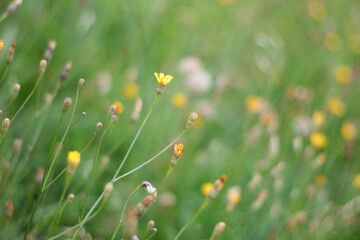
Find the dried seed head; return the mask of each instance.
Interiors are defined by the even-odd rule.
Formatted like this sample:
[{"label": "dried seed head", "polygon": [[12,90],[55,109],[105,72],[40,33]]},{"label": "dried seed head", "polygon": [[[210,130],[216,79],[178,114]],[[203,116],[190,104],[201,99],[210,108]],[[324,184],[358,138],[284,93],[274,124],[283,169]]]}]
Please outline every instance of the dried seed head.
[{"label": "dried seed head", "polygon": [[96,131],[99,131],[103,126],[104,125],[100,122],[99,121],[96,125]]},{"label": "dried seed head", "polygon": [[183,144],[175,144],[174,147],[174,152],[171,162],[171,166],[173,167],[177,164],[179,159],[181,156],[183,152]]},{"label": "dried seed head", "polygon": [[15,98],[18,94],[20,90],[20,86],[21,88],[20,84],[16,83],[13,88],[12,98]]},{"label": "dried seed head", "polygon": [[15,139],[13,143],[13,145],[14,153],[16,154],[21,151],[23,141],[20,139]]},{"label": "dried seed head", "polygon": [[141,98],[142,97],[137,97],[136,100],[135,104],[131,117],[132,122],[135,123],[137,122],[140,116],[141,110],[142,110],[143,102]]},{"label": "dried seed head", "polygon": [[64,113],[68,111],[72,103],[72,99],[69,97],[67,97],[64,101],[63,105],[63,109],[62,109]]},{"label": "dried seed head", "polygon": [[156,223],[152,220],[150,220],[147,225],[147,230],[149,230],[153,229],[153,228],[155,224]]},{"label": "dried seed head", "polygon": [[227,180],[227,177],[224,175],[223,175],[217,180],[216,180],[209,192],[208,191],[207,197],[210,201],[211,200],[217,197],[217,196],[223,187],[223,183]]},{"label": "dried seed head", "polygon": [[7,131],[10,124],[10,120],[7,118],[5,118],[2,122],[2,128],[1,133],[3,134]]},{"label": "dried seed head", "polygon": [[44,54],[44,59],[46,59],[48,61],[52,59],[54,50],[56,46],[57,42],[56,44],[56,41],[52,40],[50,40],[48,44],[48,48],[46,50]]},{"label": "dried seed head", "polygon": [[16,44],[14,43],[13,42],[9,50],[6,62],[9,66],[12,62],[14,57],[15,49]]},{"label": "dried seed head", "polygon": [[197,120],[198,116],[199,115],[195,112],[191,113],[188,119],[188,121],[186,127],[187,128],[192,127],[196,120]]},{"label": "dried seed head", "polygon": [[73,201],[75,197],[75,195],[71,193],[68,195],[67,201],[70,203],[73,202]]},{"label": "dried seed head", "polygon": [[45,71],[47,65],[47,61],[44,59],[43,58],[40,62],[39,69],[40,73],[46,72]]},{"label": "dried seed head", "polygon": [[5,204],[6,206],[6,218],[8,219],[12,218],[13,212],[13,202],[12,200],[8,200],[8,202],[7,200]]},{"label": "dried seed head", "polygon": [[107,182],[109,183],[106,183],[104,190],[104,197],[107,198],[109,197],[113,190],[113,184],[111,182]]},{"label": "dried seed head", "polygon": [[212,235],[215,237],[221,236],[220,235],[224,230],[226,226],[227,225],[223,222],[220,222],[216,224],[213,231]]},{"label": "dried seed head", "polygon": [[157,197],[156,190],[156,189],[151,183],[147,181],[143,181],[141,184],[141,186],[145,188],[150,195],[151,193],[154,197],[155,198]]},{"label": "dried seed head", "polygon": [[70,61],[66,63],[64,68],[60,76],[60,82],[66,81],[64,80],[67,78],[68,74],[72,67],[72,62]]},{"label": "dried seed head", "polygon": [[37,183],[41,183],[44,175],[44,168],[40,167],[39,169],[38,167],[36,174],[35,179]]},{"label": "dried seed head", "polygon": [[85,82],[86,81],[82,78],[81,78],[78,83],[78,86],[79,88],[82,87],[82,86]]}]

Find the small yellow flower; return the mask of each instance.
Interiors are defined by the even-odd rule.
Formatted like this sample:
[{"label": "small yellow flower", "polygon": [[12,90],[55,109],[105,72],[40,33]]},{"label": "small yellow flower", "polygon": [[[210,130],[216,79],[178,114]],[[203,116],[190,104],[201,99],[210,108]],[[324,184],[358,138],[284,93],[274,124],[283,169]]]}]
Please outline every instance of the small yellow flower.
[{"label": "small yellow flower", "polygon": [[353,186],[354,186],[359,189],[360,189],[360,174],[356,174],[353,179],[352,184],[353,182]]},{"label": "small yellow flower", "polygon": [[2,39],[0,39],[0,54],[2,52],[4,45],[4,43]]},{"label": "small yellow flower", "polygon": [[360,34],[354,34],[349,36],[349,45],[351,50],[356,54],[360,54]]},{"label": "small yellow flower", "polygon": [[323,21],[326,16],[326,8],[324,4],[320,1],[310,1],[308,4],[307,8],[309,16],[313,19],[317,21]]},{"label": "small yellow flower", "polygon": [[121,114],[123,112],[124,108],[123,104],[121,102],[117,101],[112,104],[115,106],[116,106],[115,113],[117,115]]},{"label": "small yellow flower", "polygon": [[204,184],[201,186],[201,191],[202,195],[207,196],[210,190],[212,189],[213,183],[208,182]]},{"label": "small yellow flower", "polygon": [[348,121],[344,123],[343,123],[341,127],[341,134],[344,139],[349,142],[354,140],[357,134],[357,130],[354,124]]},{"label": "small yellow flower", "polygon": [[332,114],[336,116],[341,117],[344,115],[345,111],[345,106],[343,102],[340,99],[336,98],[330,98],[327,102],[327,110]]},{"label": "small yellow flower", "polygon": [[133,82],[128,82],[126,83],[125,84],[125,85],[123,89],[123,92],[126,98],[131,99],[135,97],[136,95],[137,97],[138,92],[138,88],[137,84],[136,84]]},{"label": "small yellow flower", "polygon": [[182,107],[186,104],[187,100],[186,96],[184,94],[180,93],[177,93],[173,95],[172,100],[172,105],[177,108],[181,108]]},{"label": "small yellow flower", "polygon": [[337,82],[341,83],[342,84],[348,84],[350,82],[351,78],[351,69],[348,67],[344,65],[338,65],[334,70],[333,75]]},{"label": "small yellow flower", "polygon": [[171,75],[166,75],[165,77],[164,73],[156,73],[155,71],[154,75],[156,76],[157,81],[160,86],[164,87],[170,83],[173,78]]},{"label": "small yellow flower", "polygon": [[312,116],[312,121],[314,125],[314,126],[318,128],[322,126],[326,119],[325,113],[321,111],[315,111]]},{"label": "small yellow flower", "polygon": [[174,155],[177,159],[178,158],[182,155],[184,146],[182,145],[184,144],[175,144],[174,149]]},{"label": "small yellow flower", "polygon": [[337,34],[333,33],[329,33],[325,35],[325,40],[324,42],[327,49],[333,52],[337,52],[341,49],[342,43],[341,39],[340,38]]},{"label": "small yellow flower", "polygon": [[245,104],[248,111],[255,113],[259,113],[263,110],[265,106],[265,102],[261,97],[255,96],[249,96],[246,100]]},{"label": "small yellow flower", "polygon": [[327,138],[323,133],[319,132],[313,132],[310,137],[310,141],[313,146],[318,149],[320,149],[326,147],[328,142],[327,139]]},{"label": "small yellow flower", "polygon": [[80,162],[80,153],[77,151],[69,151],[67,156],[67,160],[68,166],[72,169],[76,169]]},{"label": "small yellow flower", "polygon": [[317,186],[320,187],[324,186],[326,184],[327,180],[326,176],[323,174],[319,174],[315,177],[314,181]]}]

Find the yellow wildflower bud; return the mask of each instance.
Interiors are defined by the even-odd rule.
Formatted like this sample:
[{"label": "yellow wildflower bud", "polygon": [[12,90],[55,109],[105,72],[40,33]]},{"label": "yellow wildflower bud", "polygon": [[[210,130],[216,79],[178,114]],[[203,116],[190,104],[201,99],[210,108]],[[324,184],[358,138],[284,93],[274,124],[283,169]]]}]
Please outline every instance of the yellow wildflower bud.
[{"label": "yellow wildflower bud", "polygon": [[322,126],[326,119],[325,113],[321,111],[315,111],[312,116],[312,121],[314,125],[314,126],[318,128]]},{"label": "yellow wildflower bud", "polygon": [[184,94],[180,93],[177,93],[173,95],[172,100],[172,105],[177,108],[181,108],[186,104],[187,100],[186,96]]},{"label": "yellow wildflower bud", "polygon": [[318,176],[317,174],[314,181],[315,183],[318,187],[321,187],[325,185],[327,180],[326,176],[323,174],[318,174]]},{"label": "yellow wildflower bud", "polygon": [[259,113],[263,110],[265,106],[265,102],[261,97],[255,96],[250,96],[246,99],[246,103],[245,103],[247,110],[253,113]]},{"label": "yellow wildflower bud", "polygon": [[81,159],[80,153],[77,151],[69,151],[67,157],[67,161],[69,168],[74,170],[75,169],[76,169],[80,162],[80,157]]},{"label": "yellow wildflower bud", "polygon": [[340,99],[336,98],[330,98],[327,102],[327,110],[332,114],[338,117],[342,117],[344,115],[345,111],[345,106],[343,102]]},{"label": "yellow wildflower bud", "polygon": [[342,84],[348,84],[350,82],[352,73],[351,74],[351,70],[348,66],[342,65],[337,65],[334,70],[333,75],[337,82],[341,83]]},{"label": "yellow wildflower bud", "polygon": [[310,1],[308,4],[307,9],[309,16],[313,19],[317,21],[323,21],[326,16],[326,8],[324,4],[322,2],[318,1]]},{"label": "yellow wildflower bud", "polygon": [[136,95],[137,97],[138,91],[138,86],[133,82],[127,82],[124,87],[123,90],[123,92],[126,98],[130,99],[135,97]]},{"label": "yellow wildflower bud", "polygon": [[4,43],[2,39],[0,39],[0,54],[2,52],[4,45]]},{"label": "yellow wildflower bud", "polygon": [[359,190],[360,188],[360,174],[356,174],[354,177],[352,182],[354,187],[358,188]]},{"label": "yellow wildflower bud", "polygon": [[181,156],[183,152],[183,144],[175,144],[174,147],[174,153],[173,157],[171,161],[171,166],[174,167],[178,162],[178,160]]},{"label": "yellow wildflower bud", "polygon": [[333,52],[337,52],[341,49],[342,43],[341,39],[340,38],[337,34],[333,33],[330,33],[326,34],[324,42],[327,49]]},{"label": "yellow wildflower bud", "polygon": [[213,184],[209,182],[204,184],[201,186],[201,191],[202,195],[207,196],[209,192],[213,185]]},{"label": "yellow wildflower bud", "polygon": [[344,139],[349,142],[355,139],[357,132],[357,130],[354,124],[350,122],[346,122],[342,124],[341,129],[341,134]]},{"label": "yellow wildflower bud", "polygon": [[311,144],[316,148],[320,149],[326,147],[327,145],[327,138],[323,133],[319,132],[315,132],[311,134],[310,139]]},{"label": "yellow wildflower bud", "polygon": [[117,101],[112,104],[116,107],[114,113],[117,115],[121,114],[123,112],[124,108],[123,104],[121,102]]},{"label": "yellow wildflower bud", "polygon": [[158,84],[157,92],[160,94],[161,94],[166,86],[170,83],[173,78],[171,75],[166,75],[165,77],[164,73],[157,73],[155,72],[154,74],[157,80]]}]

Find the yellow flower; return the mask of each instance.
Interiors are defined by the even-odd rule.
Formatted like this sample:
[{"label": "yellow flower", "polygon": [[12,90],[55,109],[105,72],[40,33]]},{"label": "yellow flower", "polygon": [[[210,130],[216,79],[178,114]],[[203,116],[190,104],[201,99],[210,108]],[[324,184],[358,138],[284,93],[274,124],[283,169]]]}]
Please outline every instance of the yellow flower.
[{"label": "yellow flower", "polygon": [[355,187],[360,189],[360,174],[356,174],[354,177],[352,182]]},{"label": "yellow flower", "polygon": [[155,71],[154,75],[156,76],[157,81],[160,86],[164,87],[170,83],[173,78],[171,75],[166,75],[165,77],[164,73],[156,73]]},{"label": "yellow flower", "polygon": [[323,133],[319,132],[313,132],[310,137],[310,141],[312,145],[316,148],[320,149],[326,147],[327,145],[327,138]]},{"label": "yellow flower", "polygon": [[322,126],[326,119],[325,113],[321,111],[315,111],[312,116],[312,121],[314,125],[314,126],[318,128]]},{"label": "yellow flower", "polygon": [[337,82],[341,83],[342,84],[346,84],[350,82],[351,78],[351,69],[348,67],[344,65],[338,65],[334,70],[333,75]]},{"label": "yellow flower", "polygon": [[351,50],[356,54],[360,54],[360,35],[358,34],[354,34],[349,36],[349,45]]},{"label": "yellow flower", "polygon": [[341,127],[341,134],[344,139],[349,142],[355,139],[355,138],[357,134],[357,130],[354,124],[350,122],[346,121],[348,122],[343,123]]},{"label": "yellow flower", "polygon": [[0,54],[2,52],[4,45],[4,43],[2,39],[0,39]]},{"label": "yellow flower", "polygon": [[80,153],[77,151],[69,151],[67,156],[67,160],[68,166],[72,169],[74,169],[79,165],[80,161]]},{"label": "yellow flower", "polygon": [[315,181],[314,179],[316,185],[320,187],[324,186],[327,181],[327,179],[325,175],[323,174],[319,174],[315,177]]},{"label": "yellow flower", "polygon": [[205,196],[207,196],[210,190],[212,189],[213,183],[208,182],[204,184],[201,186],[201,193]]},{"label": "yellow flower", "polygon": [[137,97],[138,91],[138,86],[133,82],[127,82],[124,87],[123,90],[125,97],[129,99],[134,98],[136,95]]},{"label": "yellow flower", "polygon": [[123,104],[121,102],[117,101],[112,104],[115,106],[116,106],[115,113],[117,115],[121,114],[123,112],[124,108]]},{"label": "yellow flower", "polygon": [[342,43],[341,39],[340,38],[337,34],[333,33],[329,33],[325,35],[325,40],[324,42],[327,49],[333,52],[337,52],[341,49]]},{"label": "yellow flower", "polygon": [[341,100],[337,98],[330,98],[327,102],[327,110],[332,114],[339,117],[343,116],[345,112],[345,106]]},{"label": "yellow flower", "polygon": [[309,16],[313,19],[317,21],[322,21],[326,16],[326,8],[324,4],[322,2],[318,1],[310,1],[308,4],[307,8]]},{"label": "yellow flower", "polygon": [[248,111],[255,113],[259,113],[263,110],[265,106],[265,102],[261,97],[255,96],[249,96],[246,100],[245,104]]},{"label": "yellow flower", "polygon": [[178,158],[182,155],[183,151],[183,146],[184,148],[183,144],[175,144],[174,149],[174,155],[177,159]]},{"label": "yellow flower", "polygon": [[186,96],[184,94],[180,93],[177,93],[173,95],[172,100],[172,105],[177,108],[181,108],[182,107],[186,104],[187,100]]}]

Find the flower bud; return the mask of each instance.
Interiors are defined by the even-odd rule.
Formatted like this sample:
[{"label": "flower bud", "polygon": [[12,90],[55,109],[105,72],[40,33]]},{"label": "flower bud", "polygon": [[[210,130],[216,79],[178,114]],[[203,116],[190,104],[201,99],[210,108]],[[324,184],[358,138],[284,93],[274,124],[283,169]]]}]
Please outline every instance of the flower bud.
[{"label": "flower bud", "polygon": [[44,59],[46,59],[48,61],[52,59],[54,50],[56,46],[57,42],[56,44],[56,41],[50,40],[48,44],[48,47],[44,54]]},{"label": "flower bud", "polygon": [[223,222],[220,222],[216,224],[213,231],[212,236],[216,237],[215,238],[219,236],[220,236],[220,235],[224,230],[226,226],[227,225]]},{"label": "flower bud", "polygon": [[157,228],[153,228],[152,231],[153,236],[155,233],[156,235],[157,229]]},{"label": "flower bud", "polygon": [[150,220],[147,225],[147,230],[149,230],[153,229],[153,228],[155,224],[156,223],[152,220]]},{"label": "flower bud", "polygon": [[14,57],[15,49],[16,44],[14,43],[12,43],[11,47],[10,47],[6,61],[7,65],[10,65],[12,62]]},{"label": "flower bud", "polygon": [[99,121],[96,125],[96,131],[99,131],[103,126],[104,125],[100,122]]},{"label": "flower bud", "polygon": [[136,100],[135,105],[133,111],[131,115],[131,121],[134,123],[136,123],[138,120],[139,119],[143,104],[143,102],[141,98],[142,97],[137,97]]},{"label": "flower bud", "polygon": [[198,116],[199,115],[195,112],[194,112],[189,116],[188,121],[186,127],[187,128],[192,127],[196,120],[197,120]]},{"label": "flower bud", "polygon": [[41,167],[37,169],[36,173],[35,180],[37,183],[41,183],[43,179],[44,173],[44,168]]},{"label": "flower bud", "polygon": [[183,152],[183,144],[175,144],[174,147],[174,152],[171,162],[171,166],[174,167],[178,162],[178,160],[181,156]]},{"label": "flower bud", "polygon": [[62,109],[64,113],[68,111],[72,103],[72,99],[69,97],[67,97],[64,101],[63,105],[63,109]]},{"label": "flower bud", "polygon": [[113,184],[111,182],[107,182],[109,183],[106,183],[104,190],[104,197],[107,198],[109,197],[113,190]]},{"label": "flower bud", "polygon": [[46,72],[45,71],[47,65],[47,61],[44,59],[43,58],[40,62],[39,69],[40,73]]},{"label": "flower bud", "polygon": [[60,82],[66,81],[64,80],[67,78],[68,74],[72,67],[72,62],[70,61],[68,62],[67,62],[60,76]]},{"label": "flower bud", "polygon": [[19,153],[22,147],[22,143],[23,143],[21,139],[15,139],[13,143],[13,150],[15,154]]},{"label": "flower bud", "polygon": [[215,182],[210,190],[207,195],[207,199],[211,200],[217,197],[217,196],[223,187],[223,183],[227,180],[227,177],[224,175],[222,175],[219,179],[215,181]]},{"label": "flower bud", "polygon": [[73,201],[75,197],[75,195],[71,193],[68,195],[67,201],[70,203],[73,202]]},{"label": "flower bud", "polygon": [[116,110],[116,106],[115,105],[111,105],[109,109],[109,113],[110,115],[114,114],[115,110]]},{"label": "flower bud", "polygon": [[15,98],[18,94],[20,90],[20,86],[21,88],[20,84],[16,83],[13,88],[12,98]]},{"label": "flower bud", "polygon": [[3,134],[7,131],[10,124],[10,120],[7,118],[5,118],[2,122],[2,126],[1,133]]},{"label": "flower bud", "polygon": [[69,151],[67,157],[68,169],[68,173],[70,176],[73,175],[76,169],[80,163],[81,159],[81,154],[77,151]]},{"label": "flower bud", "polygon": [[156,199],[152,196],[154,195],[147,195],[141,202],[136,205],[135,209],[134,209],[138,217],[140,217],[144,214],[148,207],[151,202],[155,200]]},{"label": "flower bud", "polygon": [[78,83],[78,86],[79,88],[82,87],[82,86],[85,82],[86,81],[82,78],[81,78]]}]

